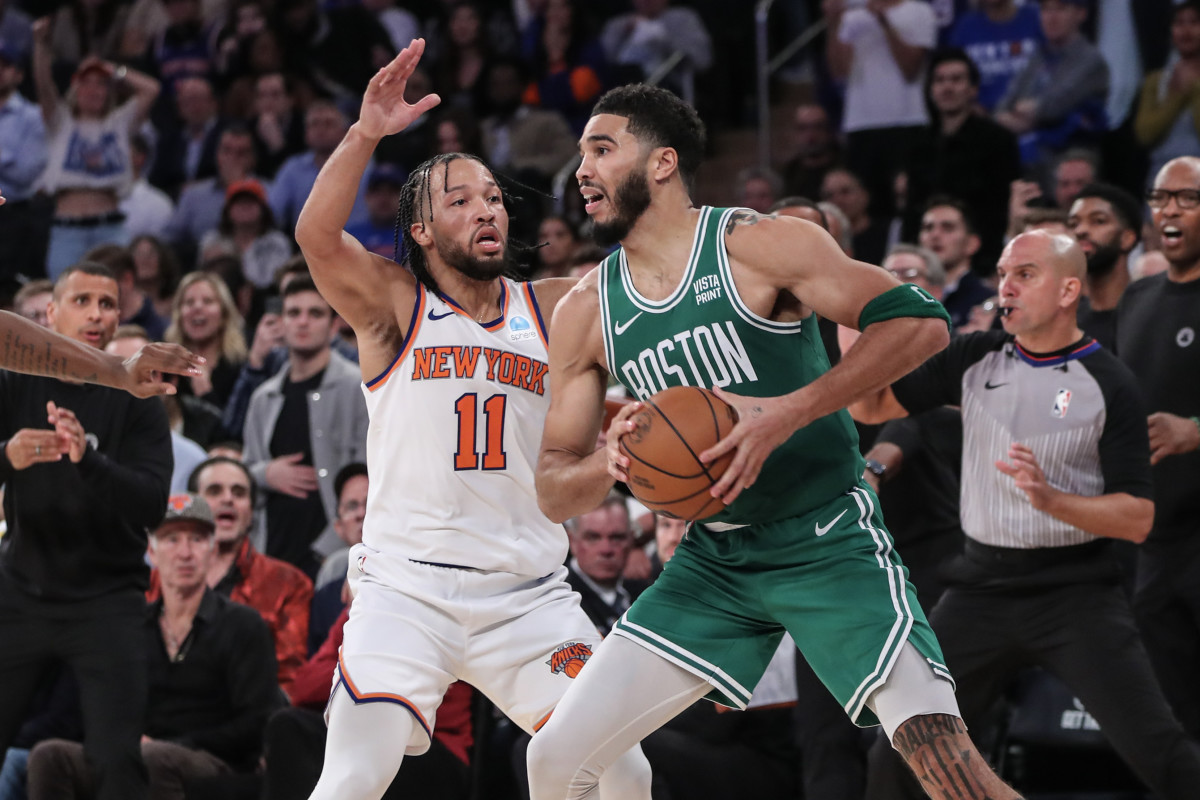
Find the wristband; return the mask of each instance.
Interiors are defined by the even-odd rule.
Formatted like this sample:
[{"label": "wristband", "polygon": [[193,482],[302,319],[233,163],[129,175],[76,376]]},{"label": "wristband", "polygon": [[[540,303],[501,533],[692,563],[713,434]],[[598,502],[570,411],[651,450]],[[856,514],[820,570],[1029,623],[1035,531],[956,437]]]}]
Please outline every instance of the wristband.
[{"label": "wristband", "polygon": [[912,284],[905,284],[893,288],[879,295],[867,303],[860,314],[858,325],[860,331],[864,330],[871,324],[901,317],[934,318],[943,320],[949,328],[950,318],[943,305],[921,288]]}]

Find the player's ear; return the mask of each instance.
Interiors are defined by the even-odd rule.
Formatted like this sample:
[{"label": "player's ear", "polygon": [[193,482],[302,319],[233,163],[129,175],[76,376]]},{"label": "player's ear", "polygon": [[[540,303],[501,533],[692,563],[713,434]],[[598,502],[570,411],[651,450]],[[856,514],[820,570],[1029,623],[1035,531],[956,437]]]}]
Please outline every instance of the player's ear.
[{"label": "player's ear", "polygon": [[428,247],[432,244],[433,238],[425,222],[413,222],[410,227],[410,234],[412,238],[419,246]]},{"label": "player's ear", "polygon": [[663,182],[679,171],[678,152],[672,147],[659,147],[651,150],[651,177],[657,182]]}]

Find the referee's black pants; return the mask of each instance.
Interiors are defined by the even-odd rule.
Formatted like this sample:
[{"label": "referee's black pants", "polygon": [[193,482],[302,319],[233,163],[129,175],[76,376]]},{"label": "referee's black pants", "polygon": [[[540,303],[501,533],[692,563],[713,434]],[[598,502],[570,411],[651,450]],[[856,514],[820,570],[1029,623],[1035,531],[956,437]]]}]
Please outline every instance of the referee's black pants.
[{"label": "referee's black pants", "polygon": [[[1161,800],[1194,800],[1200,781],[1200,745],[1188,738],[1165,700],[1143,645],[1110,548],[1103,542],[1067,548],[1021,551],[986,547],[969,541],[957,575],[964,583],[947,589],[929,617],[957,686],[957,698],[966,726],[976,725],[1021,669],[1038,665],[1061,679],[1096,720],[1114,749]],[[871,753],[868,775],[868,800],[924,797],[904,762],[881,738]]]},{"label": "referee's black pants", "polygon": [[65,662],[72,670],[78,683],[84,730],[84,752],[95,774],[98,800],[146,800],[149,781],[138,743],[144,731],[147,688],[146,638],[143,628],[146,623],[145,599],[137,589],[81,602],[55,603],[34,599],[8,585],[0,577],[0,754],[8,748],[24,721],[38,681],[54,662]]}]

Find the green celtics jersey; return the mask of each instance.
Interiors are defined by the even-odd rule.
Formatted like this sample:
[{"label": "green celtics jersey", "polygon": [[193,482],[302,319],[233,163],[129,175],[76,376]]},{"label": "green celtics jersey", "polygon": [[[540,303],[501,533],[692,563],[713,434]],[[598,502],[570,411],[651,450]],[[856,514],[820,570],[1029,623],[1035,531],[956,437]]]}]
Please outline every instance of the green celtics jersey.
[{"label": "green celtics jersey", "polygon": [[[831,368],[814,317],[794,322],[775,322],[752,313],[737,294],[724,241],[725,226],[734,209],[702,208],[683,280],[667,299],[655,302],[638,294],[622,248],[600,264],[599,290],[605,353],[610,372],[639,400],[672,386],[722,387],[735,394],[760,397],[782,396],[812,382]],[[733,504],[705,522],[753,524],[793,517],[823,505],[857,485],[865,466],[859,454],[857,433],[847,411],[840,410],[797,431],[768,457],[755,484],[743,492]]]}]

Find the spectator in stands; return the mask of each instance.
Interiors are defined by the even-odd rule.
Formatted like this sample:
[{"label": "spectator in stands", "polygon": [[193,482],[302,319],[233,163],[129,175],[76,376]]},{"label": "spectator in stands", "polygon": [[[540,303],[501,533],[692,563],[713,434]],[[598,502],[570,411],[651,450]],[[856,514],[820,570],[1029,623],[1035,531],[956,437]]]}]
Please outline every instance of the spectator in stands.
[{"label": "spectator in stands", "polygon": [[847,232],[852,238],[854,257],[867,263],[880,264],[887,248],[888,225],[886,219],[876,219],[871,212],[871,196],[858,176],[846,168],[838,167],[827,172],[822,187],[822,199],[832,202],[847,218],[849,225]]},{"label": "spectator in stands", "polygon": [[373,14],[378,22],[386,31],[390,40],[393,52],[398,52],[409,45],[413,40],[421,36],[420,20],[411,12],[398,6],[397,0],[363,0],[362,4],[365,9]]},{"label": "spectator in stands", "polygon": [[[161,580],[161,597],[148,608],[143,626],[149,674],[149,695],[141,751],[148,770],[151,796],[183,798],[186,784],[197,779],[254,769],[268,716],[280,703],[270,631],[257,613],[210,590],[204,580],[215,551],[213,513],[202,497],[186,494],[171,496],[165,518],[149,539],[149,557]],[[29,800],[58,800],[91,796],[93,783],[82,745],[54,738],[36,745],[29,757]]]},{"label": "spectator in stands", "polygon": [[0,216],[0,240],[5,241],[5,257],[0,264],[0,287],[7,295],[15,291],[19,274],[30,278],[44,273],[45,237],[35,233],[46,228],[33,202],[35,184],[46,166],[48,158],[45,123],[38,107],[23,96],[19,89],[25,78],[25,63],[29,54],[19,51],[14,43],[0,39],[0,193],[6,200],[4,211]]},{"label": "spectator in stands", "polygon": [[[249,540],[258,533],[253,531],[255,491],[253,479],[242,462],[226,456],[213,456],[194,471],[189,482],[189,491],[206,499],[212,509],[216,525],[216,554],[207,572],[206,584],[216,593],[257,610],[272,632],[278,666],[278,684],[286,692],[290,691],[293,675],[305,661],[305,646],[312,593],[312,581],[290,565],[262,554]],[[151,601],[157,598],[157,578],[152,574]]]},{"label": "spectator in stands", "polygon": [[159,238],[147,235],[133,237],[129,249],[135,263],[137,284],[140,289],[150,297],[159,316],[165,319],[170,318],[175,289],[179,282],[180,272],[178,262],[172,249]]},{"label": "spectator in stands", "polygon": [[268,13],[261,0],[233,0],[227,6],[217,34],[217,52],[214,77],[217,82],[226,87],[227,94],[239,94],[244,82],[244,73],[249,70],[250,52],[255,37],[269,26]]},{"label": "spectator in stands", "polygon": [[367,219],[357,224],[347,226],[346,233],[356,238],[368,250],[389,259],[396,259],[396,216],[399,205],[400,191],[406,179],[405,174],[399,167],[381,162],[372,170],[368,178],[365,199]]},{"label": "spectator in stands", "polygon": [[920,227],[920,216],[932,196],[946,194],[961,199],[970,210],[978,228],[983,252],[998,257],[1007,223],[1007,196],[996,188],[1008,186],[1020,176],[1020,153],[1013,133],[976,112],[980,86],[980,71],[962,50],[942,50],[934,54],[928,71],[927,96],[933,115],[932,123],[920,133],[908,164],[907,209],[903,238],[912,241]]},{"label": "spectator in stands", "polygon": [[259,180],[247,179],[230,184],[226,189],[226,200],[218,226],[215,231],[211,231],[199,242],[202,255],[219,238],[232,245],[232,252],[241,260],[243,275],[259,290],[269,286],[276,272],[293,254],[292,240],[276,227],[272,210],[268,202],[267,192]]},{"label": "spectator in stands", "polygon": [[131,165],[134,179],[129,192],[119,203],[119,210],[124,216],[124,234],[131,240],[142,235],[162,236],[174,215],[174,202],[167,194],[149,183],[145,176],[145,169],[151,156],[151,146],[145,135],[139,131],[130,138]]},{"label": "spectator in stands", "polygon": [[572,256],[581,244],[579,234],[569,221],[559,216],[551,215],[544,218],[540,224],[537,237],[537,266],[531,279],[536,280],[549,277],[565,277],[570,269]]},{"label": "spectator in stands", "polygon": [[483,153],[482,135],[478,121],[472,111],[465,107],[448,107],[437,113],[430,131],[431,139],[429,143],[428,157],[446,153],[463,152],[477,155]]},{"label": "spectator in stands", "polygon": [[952,326],[956,328],[966,322],[971,308],[994,294],[993,290],[983,282],[971,268],[972,259],[979,249],[980,241],[966,206],[956,199],[946,196],[938,196],[930,199],[922,218],[919,240],[921,246],[933,252],[939,259],[945,271],[940,299],[950,315]]},{"label": "spectator in stands", "polygon": [[1150,415],[1148,419],[1156,508],[1153,532],[1140,549],[1135,606],[1140,627],[1165,692],[1186,731],[1200,737],[1200,689],[1194,679],[1200,666],[1200,586],[1196,521],[1200,516],[1200,430],[1199,347],[1194,343],[1200,326],[1200,304],[1196,300],[1200,286],[1200,159],[1193,156],[1176,158],[1160,170],[1148,199],[1154,226],[1162,237],[1162,254],[1170,264],[1166,272],[1129,285],[1117,310],[1117,355],[1136,375]]},{"label": "spectator in stands", "polygon": [[361,389],[362,377],[357,365],[332,351],[330,345],[334,312],[309,278],[295,278],[283,291],[283,337],[288,349],[288,364],[255,391],[249,403],[244,432],[246,463],[265,499],[259,509],[266,535],[265,553],[295,565],[315,577],[322,558],[341,544],[327,522],[336,518],[338,505],[333,481],[343,465],[366,460],[367,408]]},{"label": "spectator in stands", "polygon": [[1081,303],[1078,320],[1081,329],[1111,351],[1116,352],[1117,307],[1130,280],[1129,261],[1130,253],[1139,242],[1142,223],[1142,203],[1123,189],[1109,184],[1095,183],[1084,188],[1070,208],[1068,224],[1087,259],[1086,304]]},{"label": "spectator in stands", "polygon": [[967,10],[954,25],[948,41],[951,46],[963,49],[978,69],[978,103],[987,112],[992,112],[1005,95],[1012,79],[1023,70],[1031,57],[1042,46],[1043,38],[1040,17],[1035,3],[1015,0],[980,0],[977,8]]},{"label": "spectator in stands", "polygon": [[[323,763],[327,730],[322,712],[329,699],[331,681],[342,680],[338,662],[344,627],[350,613],[347,607],[334,623],[319,650],[297,672],[292,692],[293,706],[277,711],[268,722],[265,743],[264,797],[273,800],[307,800],[317,783]],[[383,800],[468,800],[471,783],[470,760],[473,742],[472,719],[472,690],[466,683],[454,682],[448,689],[438,709],[429,750],[418,758],[405,759]]]},{"label": "spectator in stands", "polygon": [[[309,150],[287,159],[280,168],[269,192],[270,204],[280,227],[286,232],[294,230],[296,220],[306,200],[318,173],[349,128],[349,123],[344,113],[333,102],[318,100],[310,104],[305,113],[305,140]],[[364,174],[349,221],[352,225],[366,218],[365,197],[366,175]],[[298,0],[306,4],[310,0]]]},{"label": "spectator in stands", "polygon": [[[165,129],[158,142],[153,168],[149,176],[150,182],[174,197],[178,197],[182,188],[187,184],[216,175],[216,152],[222,128],[218,116],[218,102],[213,85],[207,77],[187,75],[177,79],[174,84],[174,102],[179,124]],[[171,0],[176,3],[196,2],[194,0]]]},{"label": "spectator in stands", "polygon": [[1105,105],[1109,84],[1109,69],[1101,54],[1083,35],[1080,29],[1088,14],[1089,0],[1039,0],[1044,43],[1011,82],[1006,93],[997,105],[994,119],[1021,137],[1023,163],[1037,164],[1072,145],[1094,139],[1107,128]]},{"label": "spectator in stands", "polygon": [[[0,374],[0,438],[5,442],[0,477],[6,485],[4,508],[7,530],[0,556],[0,667],[5,681],[0,696],[0,752],[5,752],[21,724],[35,686],[50,664],[65,661],[75,672],[85,713],[84,751],[97,772],[97,800],[126,800],[146,797],[147,777],[138,746],[146,703],[146,656],[143,637],[146,531],[158,525],[166,508],[171,467],[171,448],[166,414],[158,398],[138,399],[114,389],[5,372]],[[81,263],[61,274],[48,314],[52,330],[102,350],[118,325],[118,286],[112,272],[100,265]]]},{"label": "spectator in stands", "polygon": [[73,68],[81,63],[86,57],[95,57],[106,60],[122,60],[123,54],[121,48],[125,25],[131,6],[118,0],[72,0],[60,6],[51,16],[50,45],[56,60]]},{"label": "spectator in stands", "polygon": [[1147,75],[1142,87],[1134,128],[1138,142],[1150,151],[1150,168],[1148,174],[1152,180],[1166,163],[1177,157],[1200,153],[1200,91],[1200,2],[1190,0],[1175,5],[1172,10],[1171,25],[1171,41],[1174,52],[1170,65]]},{"label": "spectator in stands", "polygon": [[644,582],[632,582],[628,585],[623,579],[624,566],[633,546],[634,538],[626,498],[618,493],[611,493],[595,510],[571,519],[565,525],[569,538],[571,555],[568,564],[568,583],[581,596],[581,607],[602,634],[606,635],[617,620],[646,586]]},{"label": "spectator in stands", "polygon": [[[946,349],[879,394],[849,407],[856,419],[877,422],[945,405],[961,406],[964,426],[962,514],[965,556],[956,563],[956,583],[947,589],[929,618],[956,678],[956,695],[966,723],[972,730],[1019,668],[1036,665],[1057,673],[1100,725],[1111,744],[1160,798],[1190,798],[1200,778],[1200,746],[1188,739],[1161,693],[1120,580],[1111,540],[1144,541],[1154,517],[1144,412],[1134,375],[1076,326],[1076,311],[1087,267],[1083,253],[1070,237],[1038,231],[1019,236],[1008,244],[997,266],[1005,330],[956,337]],[[871,763],[871,783],[888,796],[918,797],[920,790],[885,742],[878,742]]]},{"label": "spectator in stands", "polygon": [[296,108],[293,82],[287,74],[279,71],[273,71],[257,76],[254,86],[254,116],[250,124],[254,134],[258,168],[261,174],[267,177],[273,177],[285,160],[304,151],[306,147],[304,118]]},{"label": "spectator in stands", "polygon": [[136,325],[144,331],[151,341],[161,341],[166,329],[166,320],[158,316],[151,298],[137,286],[136,275],[136,267],[129,249],[120,245],[108,244],[91,249],[85,256],[86,261],[103,264],[111,270],[116,278],[119,290],[120,325]]},{"label": "spectator in stands", "polygon": [[816,206],[826,220],[827,229],[844,253],[855,258],[852,228],[848,216],[834,203],[823,199]]},{"label": "spectator in stands", "polygon": [[548,0],[541,24],[541,29],[531,55],[532,79],[525,94],[525,104],[560,113],[576,135],[580,134],[594,103],[603,89],[608,72],[603,49],[589,30],[582,7],[573,0]]},{"label": "spectator in stands", "polygon": [[335,102],[353,102],[355,106],[375,72],[389,61],[393,53],[389,37],[372,12],[357,4],[325,6],[314,0],[287,0],[276,7],[282,22],[279,45],[284,57],[284,67],[289,74],[306,77],[322,96],[332,97]]},{"label": "spectator in stands", "polygon": [[1083,188],[1099,180],[1099,163],[1097,155],[1092,151],[1080,148],[1074,148],[1065,152],[1056,162],[1053,175],[1054,181],[1053,187],[1055,207],[1065,212],[1069,210]]},{"label": "spectator in stands", "polygon": [[[893,176],[906,166],[913,142],[928,119],[922,90],[926,56],[936,43],[936,20],[929,4],[914,0],[883,0],[849,9],[844,0],[825,0],[823,6],[830,33],[826,38],[828,63],[833,77],[846,82],[843,130],[847,136],[847,164],[860,178],[872,199],[872,213],[881,218],[890,217],[893,207],[891,195]],[[877,252],[877,264],[884,253]]]},{"label": "spectator in stands", "polygon": [[561,113],[522,102],[526,69],[517,59],[501,57],[493,60],[488,70],[486,102],[489,113],[481,122],[484,154],[494,169],[537,187],[549,188],[551,179],[577,152],[577,138]]},{"label": "spectator in stands", "polygon": [[739,171],[735,179],[735,196],[739,205],[764,214],[768,211],[783,194],[783,182],[779,175],[769,168],[759,167],[749,167]]},{"label": "spectator in stands", "polygon": [[826,110],[817,103],[802,103],[795,110],[792,122],[792,138],[795,154],[781,169],[784,182],[784,190],[787,194],[810,198],[819,197],[824,177],[828,171],[841,163],[841,152]]},{"label": "spectator in stands", "polygon": [[14,296],[13,309],[22,316],[45,327],[49,327],[47,308],[53,297],[53,284],[44,278],[27,282]]},{"label": "spectator in stands", "polygon": [[491,54],[491,48],[483,29],[483,13],[481,7],[468,0],[456,0],[446,5],[445,14],[445,36],[432,63],[432,75],[435,89],[442,98],[443,104],[472,110],[481,107],[484,77]]},{"label": "spectator in stands", "polygon": [[[117,199],[125,193],[133,181],[129,138],[142,125],[159,90],[159,82],[141,73],[94,58],[86,59],[75,72],[65,100],[59,93],[51,74],[50,25],[48,17],[36,22],[33,67],[34,81],[48,136],[49,161],[40,186],[55,199],[54,222],[51,229],[46,269],[53,281],[94,245],[126,241]],[[130,99],[117,106],[114,94],[121,84],[134,91]]]},{"label": "spectator in stands", "polygon": [[204,374],[186,379],[180,385],[180,391],[192,394],[222,408],[228,399],[247,351],[243,332],[243,320],[226,285],[219,277],[203,272],[193,272],[183,278],[175,295],[171,320],[164,337],[165,341],[183,345],[193,352],[205,356]]},{"label": "spectator in stands", "polygon": [[601,34],[601,41],[608,60],[614,64],[639,67],[643,79],[655,75],[676,52],[682,53],[683,61],[666,76],[660,84],[678,93],[684,92],[688,74],[707,71],[713,60],[711,37],[700,15],[691,8],[670,5],[670,0],[632,0],[632,11],[615,16],[606,23]]},{"label": "spectator in stands", "polygon": [[[154,73],[163,83],[165,100],[171,100],[177,91],[179,81],[186,78],[210,76],[216,74],[219,27],[205,20],[201,0],[170,0],[160,5],[166,14],[166,23],[149,42],[144,58]],[[181,122],[173,104],[164,102],[156,114],[156,120],[168,128]]]},{"label": "spectator in stands", "polygon": [[24,59],[32,52],[33,46],[32,19],[27,13],[7,0],[1,0],[0,5],[0,40],[2,40]]},{"label": "spectator in stands", "polygon": [[367,490],[369,485],[366,465],[362,462],[351,462],[340,469],[334,479],[334,488],[337,505],[333,527],[342,545],[328,555],[323,562],[314,585],[317,590],[335,581],[339,586],[346,578],[350,548],[362,541],[362,529],[366,511]]},{"label": "spectator in stands", "polygon": [[176,246],[182,260],[188,263],[204,236],[218,227],[226,200],[228,187],[238,182],[256,178],[256,161],[253,135],[249,129],[240,125],[234,125],[224,129],[219,136],[215,155],[216,175],[196,182],[183,189],[174,215],[168,226],[166,237]]}]

